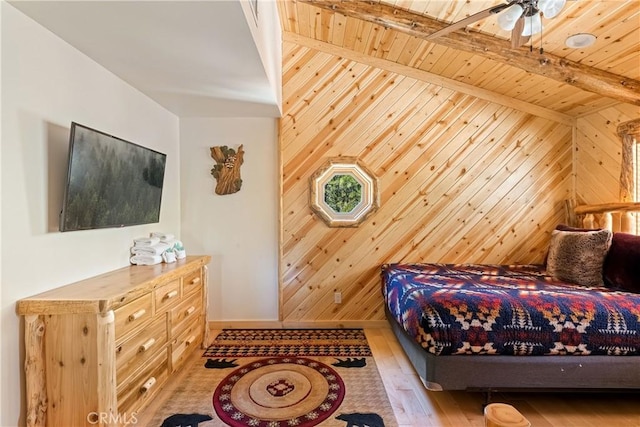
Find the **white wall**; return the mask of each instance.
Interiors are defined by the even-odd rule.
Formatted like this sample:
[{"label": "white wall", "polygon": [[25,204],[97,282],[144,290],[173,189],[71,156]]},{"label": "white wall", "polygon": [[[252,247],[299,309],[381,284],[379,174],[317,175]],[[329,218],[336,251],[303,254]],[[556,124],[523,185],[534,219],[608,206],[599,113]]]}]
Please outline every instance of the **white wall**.
[{"label": "white wall", "polygon": [[[282,27],[280,21],[277,4],[275,1],[269,1],[241,0],[241,5],[260,56],[272,89],[276,97],[278,110],[282,115],[282,41]],[[250,4],[257,6],[257,14],[255,14]]]},{"label": "white wall", "polygon": [[[133,238],[157,230],[180,234],[179,121],[176,117],[3,1],[1,5],[2,109],[1,157],[0,176],[2,200],[1,229],[1,296],[0,319],[2,327],[0,369],[2,373],[0,426],[16,426],[24,406],[22,379],[20,324],[14,305],[18,299],[104,272],[128,265],[128,251]],[[168,154],[160,224],[101,230],[60,233],[54,227],[60,207],[66,170],[66,151],[70,121],[75,121]]]},{"label": "white wall", "polygon": [[[231,119],[197,118],[181,118],[180,122],[182,207],[182,239],[188,253],[199,253],[212,255],[212,261],[209,266],[209,320],[278,320],[278,212],[279,206],[277,120],[266,118],[235,118]],[[241,143],[245,149],[244,162],[241,168],[242,187],[239,192],[228,195],[218,195],[214,194],[215,180],[209,173],[215,162],[210,156],[210,146],[226,146],[236,149]]]},{"label": "white wall", "polygon": [[[2,220],[2,176],[1,172],[2,156],[2,150],[0,149],[0,224]],[[0,82],[2,82],[2,61],[1,48],[3,39],[2,35],[2,31],[0,31]],[[0,343],[2,342],[3,328],[2,315],[0,315]],[[0,255],[0,288],[2,285],[2,258]],[[1,361],[1,355],[0,358],[0,378],[4,378],[3,374],[3,367]],[[4,402],[3,395],[4,395],[2,386],[0,386],[0,402]],[[0,120],[0,147],[2,142],[2,120]],[[3,10],[4,9],[0,3],[0,23],[2,22]],[[0,311],[3,306],[4,308],[2,294],[0,290]],[[2,406],[0,403],[0,426],[3,419],[2,413],[3,414]],[[2,84],[0,84],[0,101],[2,98]],[[0,242],[2,242],[2,227],[0,226]],[[2,117],[2,102],[0,102],[0,117]]]}]

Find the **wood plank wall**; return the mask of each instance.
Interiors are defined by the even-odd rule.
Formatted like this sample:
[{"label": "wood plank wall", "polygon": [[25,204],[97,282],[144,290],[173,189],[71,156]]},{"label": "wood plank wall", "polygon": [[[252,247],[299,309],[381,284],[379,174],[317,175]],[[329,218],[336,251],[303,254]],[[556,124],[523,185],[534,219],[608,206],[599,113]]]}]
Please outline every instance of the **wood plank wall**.
[{"label": "wood plank wall", "polygon": [[620,104],[578,119],[577,121],[575,162],[576,176],[576,199],[578,204],[594,204],[619,202],[619,180],[620,174],[622,141],[617,134],[617,126],[621,123],[640,117],[640,107],[627,104]]},{"label": "wood plank wall", "polygon": [[[572,127],[458,92],[289,42],[283,44],[283,117],[280,123],[280,135],[282,170],[281,320],[293,322],[315,321],[384,320],[379,274],[381,264],[391,262],[440,262],[525,263],[542,261],[552,228],[564,220],[563,201],[572,196]],[[381,208],[357,228],[328,228],[309,208],[309,177],[329,156],[358,156],[379,179]],[[343,304],[333,304],[334,291],[342,292]]]}]

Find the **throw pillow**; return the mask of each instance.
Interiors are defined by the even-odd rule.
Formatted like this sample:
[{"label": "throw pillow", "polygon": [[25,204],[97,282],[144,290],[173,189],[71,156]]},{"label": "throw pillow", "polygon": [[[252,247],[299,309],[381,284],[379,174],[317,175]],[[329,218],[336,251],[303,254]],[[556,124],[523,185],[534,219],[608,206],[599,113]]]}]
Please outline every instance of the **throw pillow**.
[{"label": "throw pillow", "polygon": [[593,229],[587,228],[580,228],[574,227],[564,224],[558,224],[555,229],[558,230],[563,231],[584,232],[595,231],[599,231],[603,229],[601,228],[597,228]]},{"label": "throw pillow", "polygon": [[587,231],[582,232],[553,230],[550,243],[547,267],[547,274],[562,280],[586,286],[603,286],[603,264],[611,244],[612,234],[609,230]]},{"label": "throw pillow", "polygon": [[[564,224],[558,224],[555,229],[555,230],[566,231],[583,232],[594,231],[599,231],[603,229],[599,228],[595,229],[581,228],[574,227]],[[546,266],[548,261],[548,248],[544,260],[544,266]]]},{"label": "throw pillow", "polygon": [[604,268],[604,277],[605,285],[615,289],[633,292],[640,293],[640,236],[623,233],[614,233],[610,250],[605,259]]}]

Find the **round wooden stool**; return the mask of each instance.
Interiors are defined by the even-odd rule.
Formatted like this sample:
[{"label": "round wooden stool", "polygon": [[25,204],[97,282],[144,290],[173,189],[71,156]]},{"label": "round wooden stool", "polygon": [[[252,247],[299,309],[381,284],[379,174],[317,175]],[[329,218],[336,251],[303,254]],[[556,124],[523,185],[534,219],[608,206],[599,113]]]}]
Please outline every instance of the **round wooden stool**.
[{"label": "round wooden stool", "polygon": [[491,403],[484,408],[485,427],[531,427],[531,423],[517,410],[511,405],[500,403]]}]

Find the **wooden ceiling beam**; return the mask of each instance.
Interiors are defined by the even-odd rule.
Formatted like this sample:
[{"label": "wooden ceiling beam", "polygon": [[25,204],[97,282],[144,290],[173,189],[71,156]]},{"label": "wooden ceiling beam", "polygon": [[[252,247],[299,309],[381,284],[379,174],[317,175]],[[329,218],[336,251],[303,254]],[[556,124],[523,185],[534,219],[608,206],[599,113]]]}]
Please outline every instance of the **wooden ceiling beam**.
[{"label": "wooden ceiling beam", "polygon": [[508,41],[475,31],[462,29],[433,39],[428,39],[431,34],[447,26],[449,24],[404,9],[400,9],[383,3],[364,1],[297,0],[301,2],[393,29],[435,43],[455,49],[473,53],[489,59],[522,69],[533,74],[540,75],[594,93],[626,103],[640,105],[640,81],[632,79],[592,67],[547,53],[540,54],[537,49],[532,52],[524,47],[513,49]]}]

